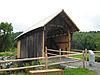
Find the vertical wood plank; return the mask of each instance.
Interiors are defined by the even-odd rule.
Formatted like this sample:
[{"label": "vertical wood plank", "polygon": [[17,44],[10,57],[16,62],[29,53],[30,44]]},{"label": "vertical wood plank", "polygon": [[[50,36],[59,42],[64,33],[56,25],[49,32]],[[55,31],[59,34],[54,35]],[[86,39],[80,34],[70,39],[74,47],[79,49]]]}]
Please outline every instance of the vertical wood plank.
[{"label": "vertical wood plank", "polygon": [[83,68],[85,68],[85,51],[83,51]]},{"label": "vertical wood plank", "polygon": [[43,29],[42,36],[42,57],[44,57],[44,31]]},{"label": "vertical wood plank", "polygon": [[71,35],[69,31],[68,32],[68,50],[72,49],[71,48]]},{"label": "vertical wood plank", "polygon": [[20,49],[21,41],[19,39],[17,42],[17,58],[20,58]]}]

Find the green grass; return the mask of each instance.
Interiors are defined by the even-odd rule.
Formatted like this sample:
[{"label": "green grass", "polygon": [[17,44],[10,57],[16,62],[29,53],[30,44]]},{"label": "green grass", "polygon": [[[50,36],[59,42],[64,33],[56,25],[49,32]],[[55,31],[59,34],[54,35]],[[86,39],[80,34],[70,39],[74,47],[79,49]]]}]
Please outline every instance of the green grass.
[{"label": "green grass", "polygon": [[95,53],[96,56],[100,57],[100,53]]},{"label": "green grass", "polygon": [[[76,58],[78,58],[82,59],[83,57],[83,55],[75,55],[70,57]],[[95,53],[95,57],[100,57],[100,53]],[[87,54],[87,58],[89,58],[89,54]]]},{"label": "green grass", "polygon": [[[100,53],[95,53],[95,60],[96,62],[100,62]],[[74,55],[76,56],[72,56],[70,57],[76,58],[83,59],[83,56],[81,55]],[[89,61],[89,53],[87,56],[87,61]]]},{"label": "green grass", "polygon": [[69,69],[65,70],[65,71],[64,75],[96,75],[96,73],[87,69],[79,68],[75,68],[73,69]]},{"label": "green grass", "polygon": [[0,51],[0,56],[16,56],[16,48],[14,48],[7,51],[1,52]]},{"label": "green grass", "polygon": [[16,56],[16,53],[10,52],[0,52],[0,56]]},{"label": "green grass", "polygon": [[82,55],[73,55],[75,56],[70,56],[74,58],[78,58],[82,59]]},{"label": "green grass", "polygon": [[[93,71],[87,70],[89,69],[79,68],[76,68],[72,69],[67,69],[64,71],[64,75],[95,75],[97,74]],[[10,75],[30,75],[28,72],[26,73],[22,71],[23,72],[17,72]],[[58,75],[58,73],[48,73],[50,74],[46,74],[49,75]],[[0,75],[9,75],[6,73],[1,74],[0,72]],[[46,75],[44,74],[39,74],[42,75]]]},{"label": "green grass", "polygon": [[12,74],[10,75],[31,75],[29,73],[21,72]]},{"label": "green grass", "polygon": [[[87,69],[79,68],[76,68],[72,69],[68,69],[64,71],[64,75],[96,75],[96,73]],[[53,74],[54,73],[50,74],[47,75],[59,75],[57,73]]]}]

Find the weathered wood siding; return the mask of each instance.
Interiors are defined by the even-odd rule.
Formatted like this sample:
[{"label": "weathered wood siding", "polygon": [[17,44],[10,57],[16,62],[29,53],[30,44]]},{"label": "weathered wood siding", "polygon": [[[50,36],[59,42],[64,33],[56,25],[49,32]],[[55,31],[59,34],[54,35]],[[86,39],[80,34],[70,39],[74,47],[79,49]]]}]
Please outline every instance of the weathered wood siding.
[{"label": "weathered wood siding", "polygon": [[21,54],[20,52],[21,48],[20,50],[21,42],[19,39],[17,42],[17,58],[20,58],[20,54]]},{"label": "weathered wood siding", "polygon": [[46,41],[47,45],[48,48],[57,49],[70,50],[71,46],[71,27],[67,24],[69,23],[65,23],[67,22],[63,19],[65,18],[61,16],[61,13],[60,15],[56,17],[47,24],[46,26],[47,30],[46,28],[47,32],[47,43]]},{"label": "weathered wood siding", "polygon": [[[72,39],[71,36],[72,34],[68,33],[66,34],[57,36],[50,38],[48,38],[46,43],[48,44],[46,44],[48,48],[52,49],[56,49],[69,50],[71,47],[71,43]],[[67,34],[71,34],[69,35]]]},{"label": "weathered wood siding", "polygon": [[21,37],[20,51],[20,55],[21,53],[20,57],[23,58],[36,57],[42,56],[42,31],[37,32],[35,33],[36,32],[31,32],[22,38]]}]

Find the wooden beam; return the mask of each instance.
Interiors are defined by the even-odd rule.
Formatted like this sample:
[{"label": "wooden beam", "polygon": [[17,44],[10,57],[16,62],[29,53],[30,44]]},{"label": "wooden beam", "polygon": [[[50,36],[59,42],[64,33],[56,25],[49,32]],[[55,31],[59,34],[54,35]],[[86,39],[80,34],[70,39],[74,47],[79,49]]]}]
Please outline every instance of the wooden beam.
[{"label": "wooden beam", "polygon": [[47,51],[58,52],[59,52],[59,50],[47,49]]},{"label": "wooden beam", "polygon": [[[61,57],[61,49],[59,49],[59,54]],[[60,56],[60,60],[61,62],[61,58]]]},{"label": "wooden beam", "polygon": [[[10,62],[14,62],[23,61],[27,61],[36,60],[45,59],[45,57],[38,57],[36,58],[27,58],[21,59],[9,60],[0,61],[0,64]],[[71,54],[65,55],[61,55],[51,56],[47,58],[49,59],[53,58],[66,57],[78,55],[82,55],[82,53],[75,53],[77,54]]]},{"label": "wooden beam", "polygon": [[6,60],[0,61],[0,64],[9,62],[13,62],[24,61],[29,61],[36,60],[45,59],[45,57],[39,57],[35,58],[28,58],[20,59],[10,60]]},{"label": "wooden beam", "polygon": [[71,48],[71,34],[69,30],[68,32],[68,49],[70,52]]},{"label": "wooden beam", "polygon": [[50,73],[62,75],[64,75],[64,71],[61,69],[49,69],[45,70],[34,70],[36,71],[33,70],[29,71],[31,75],[48,75]]},{"label": "wooden beam", "polygon": [[44,67],[46,65],[35,65],[31,66],[21,67],[16,68],[12,68],[4,69],[0,69],[0,72],[7,71],[12,71],[17,70],[28,69],[36,67]]},{"label": "wooden beam", "polygon": [[[32,68],[37,67],[45,67],[44,63],[43,65],[36,65],[23,67],[13,68],[4,69],[0,69],[0,72],[6,71],[10,71],[19,70]],[[63,61],[54,63],[48,64],[48,66],[53,65],[66,63],[73,63],[81,61],[82,60],[77,60],[73,61]]]},{"label": "wooden beam", "polygon": [[17,58],[20,58],[20,49],[21,41],[19,39],[17,42]]},{"label": "wooden beam", "polygon": [[45,47],[45,66],[47,70],[48,68],[48,58],[47,51],[47,47]]}]

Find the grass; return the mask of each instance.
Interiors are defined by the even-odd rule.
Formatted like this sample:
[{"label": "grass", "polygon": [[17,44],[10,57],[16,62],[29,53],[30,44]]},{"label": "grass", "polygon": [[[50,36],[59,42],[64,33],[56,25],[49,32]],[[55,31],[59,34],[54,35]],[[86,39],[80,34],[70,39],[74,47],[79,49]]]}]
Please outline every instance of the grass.
[{"label": "grass", "polygon": [[3,57],[8,56],[16,56],[16,48],[12,49],[11,49],[7,51],[1,52],[0,51],[0,56],[5,56]]},{"label": "grass", "polygon": [[10,75],[31,75],[29,74],[24,72],[21,72],[12,74]]},{"label": "grass", "polygon": [[96,75],[96,73],[87,69],[81,68],[75,68],[73,69],[69,69],[65,70],[65,71],[64,75]]},{"label": "grass", "polygon": [[0,52],[0,56],[16,56],[15,52]]},{"label": "grass", "polygon": [[100,53],[95,53],[96,56],[100,57]]},{"label": "grass", "polygon": [[[70,57],[76,58],[78,58],[82,59],[83,57],[83,55],[75,55]],[[100,53],[95,53],[95,57],[100,57]],[[89,54],[87,54],[87,58],[89,58]]]},{"label": "grass", "polygon": [[[95,53],[95,60],[96,62],[100,62],[100,53]],[[70,57],[76,58],[83,59],[83,56],[81,55],[74,55],[76,56],[72,56]],[[89,61],[89,53],[87,56],[87,61]]]},{"label": "grass", "polygon": [[83,56],[81,55],[75,55],[70,57],[76,58],[80,58],[81,60]]},{"label": "grass", "polygon": [[[95,75],[97,74],[93,71],[91,71],[87,69],[82,68],[78,68],[70,69],[71,68],[67,69],[64,71],[64,75]],[[20,72],[17,72],[13,74],[9,74],[12,75],[31,75],[29,73],[25,73],[24,71]],[[47,75],[58,75],[58,73],[49,73],[51,74],[46,74]],[[6,73],[1,74],[0,72],[0,75],[9,75]],[[44,74],[40,74],[40,75],[44,75]]]}]

